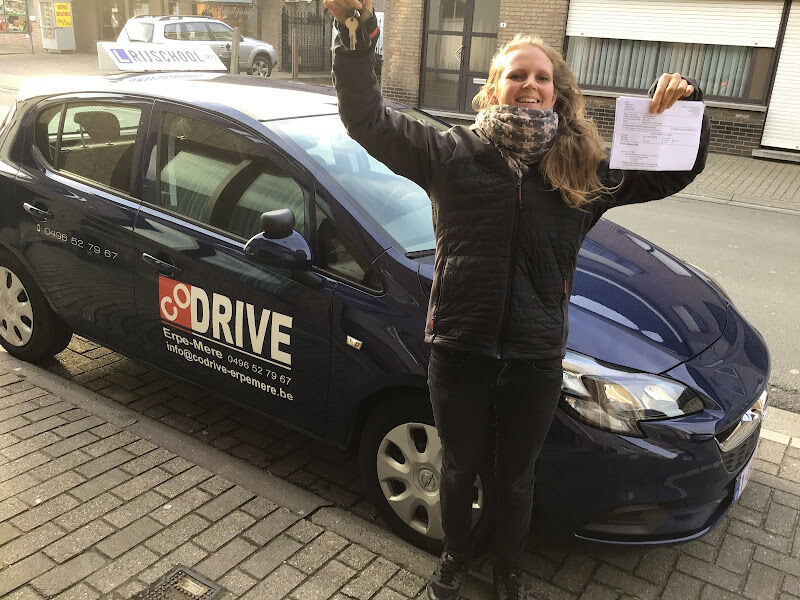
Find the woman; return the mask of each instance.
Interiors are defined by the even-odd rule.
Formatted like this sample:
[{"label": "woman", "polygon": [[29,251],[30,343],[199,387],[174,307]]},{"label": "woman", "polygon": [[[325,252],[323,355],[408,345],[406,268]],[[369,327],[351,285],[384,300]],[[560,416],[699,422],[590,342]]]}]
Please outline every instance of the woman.
[{"label": "woman", "polygon": [[[436,237],[435,271],[424,338],[432,344],[428,380],[435,421],[443,446],[441,504],[446,547],[426,591],[431,600],[455,599],[469,561],[472,491],[488,423],[494,413],[497,433],[495,459],[497,511],[493,543],[495,592],[498,598],[525,598],[519,567],[530,526],[535,465],[559,399],[567,330],[567,310],[578,251],[584,238],[605,210],[615,206],[663,198],[682,189],[704,168],[710,129],[705,115],[698,157],[691,172],[624,172],[610,170],[596,127],[584,116],[584,103],[575,78],[559,53],[535,38],[519,36],[499,50],[492,62],[488,79],[473,103],[480,110],[475,125],[441,132],[385,107],[373,69],[377,23],[366,0],[353,50],[345,21],[361,3],[357,0],[324,0],[339,24],[333,67],[340,114],[350,136],[392,170],[417,182],[431,196]],[[679,99],[702,100],[702,92],[678,74],[664,74],[655,85],[650,112],[663,112]]]}]

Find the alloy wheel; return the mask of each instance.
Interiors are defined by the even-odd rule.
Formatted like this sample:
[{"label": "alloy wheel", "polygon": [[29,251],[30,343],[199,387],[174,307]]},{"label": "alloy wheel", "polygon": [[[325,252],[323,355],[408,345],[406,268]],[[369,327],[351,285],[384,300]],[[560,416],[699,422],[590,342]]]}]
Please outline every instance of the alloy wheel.
[{"label": "alloy wheel", "polygon": [[25,345],[30,341],[33,331],[33,313],[30,298],[23,284],[17,275],[6,267],[0,266],[0,334],[6,342],[14,346],[21,347]]},{"label": "alloy wheel", "polygon": [[269,77],[271,73],[271,65],[269,61],[265,59],[256,59],[253,63],[251,73],[254,76],[265,77]]},{"label": "alloy wheel", "polygon": [[[430,538],[441,540],[444,536],[440,503],[442,448],[436,427],[421,423],[404,423],[392,429],[383,438],[377,452],[377,474],[380,487],[388,504],[399,518],[412,529]],[[472,521],[473,527],[480,518],[484,503],[484,493],[479,475],[475,482],[472,509]]]}]

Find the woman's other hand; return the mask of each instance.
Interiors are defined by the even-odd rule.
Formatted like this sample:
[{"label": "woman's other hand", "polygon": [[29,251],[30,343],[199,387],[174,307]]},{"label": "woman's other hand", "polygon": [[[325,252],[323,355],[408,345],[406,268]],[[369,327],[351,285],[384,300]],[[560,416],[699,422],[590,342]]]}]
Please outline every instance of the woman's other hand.
[{"label": "woman's other hand", "polygon": [[362,11],[361,21],[365,21],[373,12],[373,0],[365,0],[362,2],[358,0],[324,0],[324,5],[333,15],[336,20],[341,23],[352,16],[354,10]]},{"label": "woman's other hand", "polygon": [[687,82],[679,73],[664,73],[659,79],[650,107],[650,113],[661,113],[673,106],[676,101],[689,97],[694,91],[694,87]]}]

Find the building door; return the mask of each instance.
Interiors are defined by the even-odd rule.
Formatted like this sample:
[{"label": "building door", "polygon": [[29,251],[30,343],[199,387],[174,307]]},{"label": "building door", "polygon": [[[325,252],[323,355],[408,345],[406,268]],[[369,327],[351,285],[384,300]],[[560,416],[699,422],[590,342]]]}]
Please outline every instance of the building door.
[{"label": "building door", "polygon": [[778,65],[762,138],[760,145],[791,150],[800,150],[800,120],[796,108],[796,92],[800,83],[800,0],[794,0],[791,6]]},{"label": "building door", "polygon": [[427,3],[426,28],[423,51],[424,63],[421,86],[422,90],[422,104],[424,108],[447,110],[462,113],[474,113],[470,103],[488,75],[489,64],[497,46],[497,31],[499,16],[499,0],[431,0]]}]

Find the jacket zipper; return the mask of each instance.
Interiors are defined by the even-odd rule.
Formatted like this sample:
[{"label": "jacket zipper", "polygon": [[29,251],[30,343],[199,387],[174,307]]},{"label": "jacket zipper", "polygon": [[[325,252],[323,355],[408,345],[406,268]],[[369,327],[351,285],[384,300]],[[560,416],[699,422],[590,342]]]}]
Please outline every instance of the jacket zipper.
[{"label": "jacket zipper", "polygon": [[435,338],[436,334],[435,327],[436,321],[438,317],[439,305],[440,307],[442,289],[444,284],[445,274],[447,262],[447,256],[444,257],[442,270],[437,291],[437,297],[433,312],[431,316],[430,323],[431,334]]},{"label": "jacket zipper", "polygon": [[563,292],[561,302],[563,326],[562,324],[561,346],[563,346],[566,342],[566,337],[564,334],[567,328],[569,296],[568,293],[568,278],[573,269],[573,263],[571,260],[568,269],[567,275],[563,277]]},{"label": "jacket zipper", "polygon": [[503,312],[501,316],[501,322],[500,333],[498,337],[496,355],[498,359],[502,359],[502,345],[507,323],[507,318],[509,311],[511,299],[511,286],[513,275],[514,262],[516,257],[516,252],[519,218],[519,212],[523,209],[524,205],[522,190],[522,178],[517,179],[517,200],[514,212],[511,245],[511,249],[507,277],[507,281],[504,300]]}]

